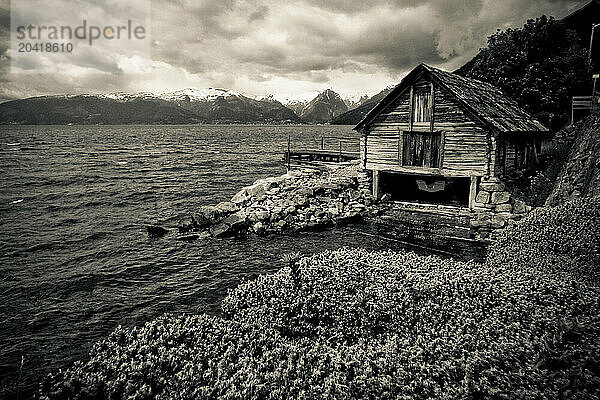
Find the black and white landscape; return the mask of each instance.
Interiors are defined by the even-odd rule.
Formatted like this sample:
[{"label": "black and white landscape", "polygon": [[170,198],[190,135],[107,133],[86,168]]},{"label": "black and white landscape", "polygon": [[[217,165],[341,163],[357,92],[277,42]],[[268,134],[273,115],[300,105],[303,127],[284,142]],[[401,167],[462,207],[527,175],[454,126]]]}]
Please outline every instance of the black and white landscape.
[{"label": "black and white landscape", "polygon": [[[133,0],[126,2],[12,0],[0,6],[0,399],[597,399],[600,388],[600,80],[600,0],[411,1]],[[78,29],[88,37],[63,40],[74,47],[62,47],[48,35],[55,26]]]}]

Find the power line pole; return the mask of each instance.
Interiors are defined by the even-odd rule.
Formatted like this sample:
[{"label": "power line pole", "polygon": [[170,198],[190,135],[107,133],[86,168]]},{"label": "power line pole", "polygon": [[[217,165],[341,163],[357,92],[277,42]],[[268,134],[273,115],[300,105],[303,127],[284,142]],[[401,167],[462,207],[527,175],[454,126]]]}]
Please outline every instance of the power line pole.
[{"label": "power line pole", "polygon": [[592,24],[591,35],[590,39],[589,54],[589,62],[591,65],[592,61],[592,49],[594,36],[594,32],[596,27],[600,26],[600,23],[596,24]]}]

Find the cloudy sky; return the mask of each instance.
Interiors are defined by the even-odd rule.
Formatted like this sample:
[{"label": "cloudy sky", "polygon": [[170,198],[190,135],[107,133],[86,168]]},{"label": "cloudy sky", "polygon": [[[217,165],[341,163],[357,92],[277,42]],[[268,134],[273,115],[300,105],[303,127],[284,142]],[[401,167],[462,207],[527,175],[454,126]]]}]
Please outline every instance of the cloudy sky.
[{"label": "cloudy sky", "polygon": [[[527,19],[545,14],[561,18],[588,1],[581,0],[282,0],[152,0],[149,22],[149,52],[137,51],[126,46],[80,45],[76,54],[44,58],[40,55],[27,73],[10,66],[16,55],[10,44],[11,14],[9,0],[0,0],[0,101],[43,94],[159,91],[211,87],[228,88],[253,96],[273,94],[280,98],[303,96],[330,87],[345,97],[376,93],[386,86],[396,83],[420,61],[452,71],[474,55],[486,43],[486,38],[498,28],[521,26]],[[72,17],[111,22],[111,14],[131,17],[116,5],[124,2],[113,0],[51,0],[41,14],[58,20],[42,22],[61,24],[65,14],[60,7],[67,7]],[[12,0],[13,6],[30,0]]]}]

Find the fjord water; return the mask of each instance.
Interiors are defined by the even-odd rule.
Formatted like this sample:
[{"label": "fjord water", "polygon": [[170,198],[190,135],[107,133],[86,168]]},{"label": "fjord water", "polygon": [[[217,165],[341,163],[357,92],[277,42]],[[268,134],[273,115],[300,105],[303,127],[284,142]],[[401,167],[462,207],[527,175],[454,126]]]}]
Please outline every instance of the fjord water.
[{"label": "fjord water", "polygon": [[[283,266],[282,255],[295,251],[309,254],[346,245],[379,248],[389,245],[347,229],[290,236],[251,237],[247,239],[213,239],[187,243],[174,240],[176,222],[201,206],[227,200],[240,188],[259,178],[286,173],[281,157],[291,134],[293,147],[317,147],[322,135],[351,137],[356,135],[346,126],[1,126],[0,135],[0,398],[14,398],[20,381],[21,398],[31,397],[47,372],[70,366],[75,360],[83,359],[93,343],[105,336],[119,324],[129,326],[139,325],[164,313],[218,313],[226,292],[244,279],[275,271]],[[170,228],[170,235],[160,239],[149,239],[144,226],[154,223]]]}]

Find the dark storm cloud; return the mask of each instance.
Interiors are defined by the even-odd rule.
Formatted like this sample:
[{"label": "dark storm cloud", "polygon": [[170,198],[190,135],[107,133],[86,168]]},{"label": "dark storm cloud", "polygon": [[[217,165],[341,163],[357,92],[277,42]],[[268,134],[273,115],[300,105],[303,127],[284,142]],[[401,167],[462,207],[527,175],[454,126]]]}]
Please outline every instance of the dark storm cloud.
[{"label": "dark storm cloud", "polygon": [[[197,61],[205,68],[212,58],[217,65],[223,62],[222,58],[232,58],[231,62],[255,63],[271,70],[275,69],[283,72],[333,69],[350,61],[366,62],[393,71],[404,71],[419,62],[439,63],[451,61],[453,57],[471,55],[485,43],[486,37],[498,27],[523,23],[526,17],[534,17],[544,13],[563,15],[578,1],[566,0],[497,1],[475,0],[428,0],[424,1],[406,0],[389,1],[381,0],[366,1],[342,0],[325,1],[307,0],[303,3],[274,1],[220,1],[208,0],[197,4],[178,3],[196,23],[187,20],[182,46],[176,46],[177,51],[185,53],[184,57],[175,56],[172,45],[168,49],[158,49],[157,54],[164,55],[166,60],[198,72]],[[194,42],[202,42],[206,45],[194,53],[186,52],[185,47]],[[172,27],[181,16],[178,12],[172,22],[164,25]],[[280,41],[272,41],[279,35],[285,38]]]},{"label": "dark storm cloud", "polygon": [[256,9],[257,10],[252,12],[248,18],[248,22],[252,22],[265,19],[270,9],[266,6],[260,6]]}]

